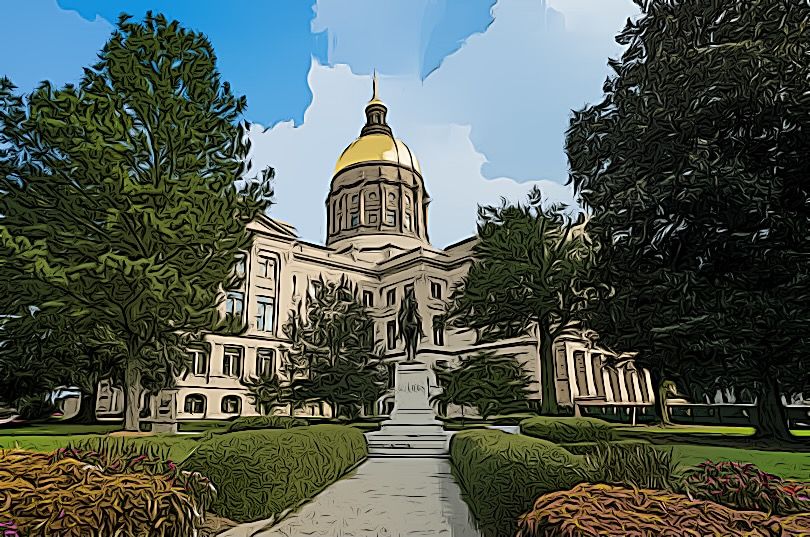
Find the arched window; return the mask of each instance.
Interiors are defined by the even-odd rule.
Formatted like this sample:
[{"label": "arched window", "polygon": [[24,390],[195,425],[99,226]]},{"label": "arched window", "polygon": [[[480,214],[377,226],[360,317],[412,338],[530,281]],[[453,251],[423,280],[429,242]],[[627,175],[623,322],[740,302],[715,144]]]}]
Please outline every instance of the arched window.
[{"label": "arched window", "polygon": [[199,394],[190,394],[185,397],[184,404],[184,412],[190,414],[198,414],[200,415],[205,414],[206,408],[206,396]]},{"label": "arched window", "polygon": [[369,191],[371,192],[368,192],[368,200],[372,201],[376,201],[377,199],[377,193],[373,191]]},{"label": "arched window", "polygon": [[239,414],[241,411],[241,399],[237,396],[233,395],[223,397],[221,404],[221,412],[229,414]]}]

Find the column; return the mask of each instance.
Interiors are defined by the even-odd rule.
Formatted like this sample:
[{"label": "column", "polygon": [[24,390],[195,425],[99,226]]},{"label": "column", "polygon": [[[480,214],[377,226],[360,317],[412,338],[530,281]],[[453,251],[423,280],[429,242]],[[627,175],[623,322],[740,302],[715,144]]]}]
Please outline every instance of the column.
[{"label": "column", "polygon": [[636,401],[642,403],[643,399],[639,382],[639,376],[637,370],[633,370],[631,373],[631,377],[633,381],[633,388],[636,394]]},{"label": "column", "polygon": [[563,342],[565,350],[569,387],[571,395],[571,402],[574,404],[579,395],[579,391],[576,380],[576,370],[573,350],[567,342]]},{"label": "column", "polygon": [[584,355],[585,363],[586,381],[588,389],[588,395],[594,396],[598,395],[595,384],[593,366],[592,351],[588,350],[584,350]]},{"label": "column", "polygon": [[605,368],[600,368],[600,370],[605,388],[605,397],[606,401],[615,401],[609,373]]},{"label": "column", "polygon": [[620,396],[620,402],[628,402],[629,400],[625,379],[624,370],[625,366],[621,366],[623,367],[617,368],[617,377],[619,382]]}]

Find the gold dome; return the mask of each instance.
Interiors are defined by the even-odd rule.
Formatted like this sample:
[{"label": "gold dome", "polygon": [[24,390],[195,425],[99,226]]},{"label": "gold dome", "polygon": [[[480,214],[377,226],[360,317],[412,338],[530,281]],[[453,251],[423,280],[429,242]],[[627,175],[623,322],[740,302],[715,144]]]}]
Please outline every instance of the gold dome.
[{"label": "gold dome", "polygon": [[361,136],[349,145],[341,155],[336,164],[333,176],[349,166],[364,162],[388,162],[396,164],[412,169],[421,175],[420,167],[414,155],[405,143],[387,134],[367,134]]}]

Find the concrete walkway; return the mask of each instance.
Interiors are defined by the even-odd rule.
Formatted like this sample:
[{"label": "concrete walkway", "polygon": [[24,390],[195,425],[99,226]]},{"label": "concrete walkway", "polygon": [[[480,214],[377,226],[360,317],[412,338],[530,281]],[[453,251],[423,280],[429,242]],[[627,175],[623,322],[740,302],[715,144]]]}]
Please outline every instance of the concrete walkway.
[{"label": "concrete walkway", "polygon": [[466,504],[462,500],[460,490],[450,473],[450,466],[447,459],[420,458],[371,458],[358,467],[354,473],[330,486],[310,502],[275,526],[268,528],[265,522],[243,524],[223,533],[219,537],[293,537],[306,536],[329,537],[410,537],[420,536],[479,537]]}]

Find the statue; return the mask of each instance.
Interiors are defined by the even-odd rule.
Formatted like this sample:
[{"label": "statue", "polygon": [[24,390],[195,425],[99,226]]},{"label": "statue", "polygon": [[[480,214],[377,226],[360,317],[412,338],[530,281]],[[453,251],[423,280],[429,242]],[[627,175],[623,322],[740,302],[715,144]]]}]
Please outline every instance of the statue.
[{"label": "statue", "polygon": [[413,287],[408,287],[406,291],[397,316],[398,328],[398,337],[404,342],[406,354],[406,359],[405,363],[412,363],[416,362],[417,349],[422,337],[424,337],[424,333],[422,329],[422,319],[418,310],[418,305]]}]

